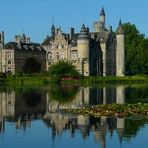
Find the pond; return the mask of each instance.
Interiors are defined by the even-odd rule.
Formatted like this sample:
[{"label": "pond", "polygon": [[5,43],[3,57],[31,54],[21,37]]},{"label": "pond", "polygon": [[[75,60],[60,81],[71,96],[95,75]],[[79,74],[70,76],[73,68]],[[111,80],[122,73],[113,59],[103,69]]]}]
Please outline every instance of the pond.
[{"label": "pond", "polygon": [[148,102],[148,87],[143,85],[129,86],[124,85],[112,86],[101,86],[97,87],[93,86],[89,87],[80,87],[76,85],[65,85],[59,86],[53,85],[48,87],[38,88],[32,88],[24,87],[20,88],[14,87],[15,88],[1,87],[0,90],[0,147],[5,148],[39,148],[43,147],[44,148],[48,147],[53,148],[63,148],[68,147],[75,148],[75,147],[79,148],[83,147],[88,148],[92,147],[95,148],[121,148],[119,147],[128,148],[140,148],[147,148],[148,143],[147,139],[148,135],[148,117],[138,118],[130,118],[126,117],[122,118],[116,117],[108,117],[104,116],[100,117],[95,117],[84,115],[79,115],[67,114],[62,111],[62,109],[68,109],[86,106],[91,106],[99,104],[126,103],[137,103],[141,102],[146,103]]}]

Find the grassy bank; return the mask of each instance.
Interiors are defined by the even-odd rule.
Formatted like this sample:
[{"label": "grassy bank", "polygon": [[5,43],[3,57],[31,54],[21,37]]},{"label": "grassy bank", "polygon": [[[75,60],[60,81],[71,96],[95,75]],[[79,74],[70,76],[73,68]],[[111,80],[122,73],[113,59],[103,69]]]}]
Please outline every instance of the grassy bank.
[{"label": "grassy bank", "polygon": [[37,75],[21,76],[21,77],[9,75],[10,76],[0,77],[0,85],[5,85],[3,84],[10,85],[40,85],[52,83],[58,83],[71,84],[88,85],[92,85],[104,84],[102,85],[109,84],[139,84],[148,83],[148,76],[134,76],[116,77],[83,77],[79,79],[62,79],[55,77],[50,77],[46,75]]},{"label": "grassy bank", "polygon": [[136,104],[114,104],[98,105],[90,107],[85,107],[74,109],[68,109],[63,111],[67,113],[80,114],[94,116],[99,116],[97,117],[104,116],[120,116],[118,117],[127,116],[136,116],[134,117],[141,115],[143,115],[148,116],[148,103],[142,104],[143,103],[140,103]]},{"label": "grassy bank", "polygon": [[64,83],[79,83],[85,85],[100,84],[137,84],[148,83],[148,76],[144,76],[146,75],[142,76],[133,76],[117,77],[111,77],[113,76],[105,77],[91,77],[93,76],[86,77],[81,78],[83,79],[77,80],[65,80],[61,82]]},{"label": "grassy bank", "polygon": [[40,86],[49,84],[49,83],[51,80],[51,78],[46,76],[26,76],[20,77],[8,76],[5,78],[0,78],[0,85],[8,85],[13,86],[17,85],[15,86],[31,85],[36,85]]}]

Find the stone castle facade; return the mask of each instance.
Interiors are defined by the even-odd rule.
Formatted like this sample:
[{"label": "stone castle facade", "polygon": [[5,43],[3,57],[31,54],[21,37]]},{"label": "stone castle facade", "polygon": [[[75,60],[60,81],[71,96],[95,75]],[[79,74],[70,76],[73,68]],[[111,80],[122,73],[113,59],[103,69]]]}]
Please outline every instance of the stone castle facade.
[{"label": "stone castle facade", "polygon": [[87,27],[83,24],[80,32],[79,33],[75,33],[74,28],[70,28],[70,33],[67,34],[62,32],[61,28],[56,28],[53,23],[51,30],[51,36],[47,36],[43,43],[42,44],[43,48],[46,50],[47,54],[47,69],[53,64],[59,61],[60,60],[66,60],[71,61],[78,71],[85,76],[93,75],[96,76],[124,76],[125,72],[125,57],[124,59],[125,53],[124,32],[122,27],[122,23],[120,19],[120,21],[117,29],[114,33],[111,26],[107,29],[105,24],[106,20],[105,13],[104,9],[102,8],[100,15],[100,20],[95,22],[94,23],[94,31],[90,32],[88,27]]},{"label": "stone castle facade", "polygon": [[14,73],[18,71],[22,71],[25,64],[28,58],[34,58],[40,63],[42,72],[48,70],[51,65],[61,60],[70,61],[82,75],[87,76],[91,75],[96,76],[124,76],[125,72],[125,52],[124,33],[121,20],[120,21],[116,32],[113,31],[111,25],[108,30],[105,23],[106,21],[105,10],[102,8],[100,15],[100,19],[94,23],[94,31],[90,32],[88,27],[83,24],[79,33],[75,32],[74,28],[70,28],[70,33],[63,33],[61,28],[56,28],[53,23],[51,30],[51,35],[46,37],[42,44],[34,43],[30,42],[30,38],[25,36],[25,33],[21,36],[19,35],[15,36],[15,41],[4,44],[4,32],[0,32],[0,72],[9,72]]},{"label": "stone castle facade", "polygon": [[28,59],[33,58],[40,63],[40,70],[41,72],[45,72],[46,70],[46,52],[40,44],[36,43],[34,43],[30,42],[30,38],[28,36],[27,38],[25,34],[21,35],[16,35],[15,37],[15,41],[13,42],[8,42],[5,46],[4,43],[4,34],[2,31],[1,35],[2,34],[0,42],[1,43],[0,54],[0,72],[6,73],[9,72],[13,74],[17,72],[19,72],[23,71],[24,66]]}]

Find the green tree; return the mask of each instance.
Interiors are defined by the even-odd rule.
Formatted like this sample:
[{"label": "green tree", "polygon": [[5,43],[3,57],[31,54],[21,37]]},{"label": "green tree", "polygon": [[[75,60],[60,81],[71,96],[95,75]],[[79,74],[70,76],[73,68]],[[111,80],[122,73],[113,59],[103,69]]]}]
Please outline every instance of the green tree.
[{"label": "green tree", "polygon": [[61,78],[66,76],[69,77],[74,77],[79,76],[79,74],[75,69],[75,68],[71,63],[67,61],[68,62],[62,61],[57,62],[59,63],[54,64],[49,68],[49,72],[51,76],[55,76]]},{"label": "green tree", "polygon": [[145,39],[143,34],[140,34],[135,25],[134,24],[126,23],[122,25],[125,32],[125,50],[126,48],[125,55],[125,66],[126,74],[130,75],[139,74],[148,74],[148,70],[147,72],[148,66],[148,61],[146,56],[148,55],[147,53],[148,51],[148,45],[147,47],[148,42],[147,39]]},{"label": "green tree", "polygon": [[143,73],[148,75],[148,38],[147,38],[143,40],[142,45],[142,59],[141,63],[142,67],[141,66],[142,70]]},{"label": "green tree", "polygon": [[23,72],[28,73],[35,73],[40,72],[41,68],[41,64],[34,58],[28,58],[25,63],[24,67],[23,68]]}]

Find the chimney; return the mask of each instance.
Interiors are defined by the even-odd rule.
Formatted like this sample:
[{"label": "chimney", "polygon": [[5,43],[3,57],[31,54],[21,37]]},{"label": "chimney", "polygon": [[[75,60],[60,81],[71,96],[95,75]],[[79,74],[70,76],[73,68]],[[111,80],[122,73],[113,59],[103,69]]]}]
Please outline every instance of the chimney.
[{"label": "chimney", "polygon": [[15,42],[19,44],[20,46],[21,40],[21,35],[16,35],[15,38]]},{"label": "chimney", "polygon": [[109,31],[111,34],[112,30],[112,26],[109,26]]},{"label": "chimney", "polygon": [[0,32],[0,40],[1,48],[4,48],[4,32],[2,32],[4,31]]},{"label": "chimney", "polygon": [[74,34],[74,28],[70,28],[70,40],[71,40]]},{"label": "chimney", "polygon": [[87,29],[87,33],[89,33],[89,27],[85,28]]},{"label": "chimney", "polygon": [[26,37],[26,43],[30,43],[30,37]]}]

